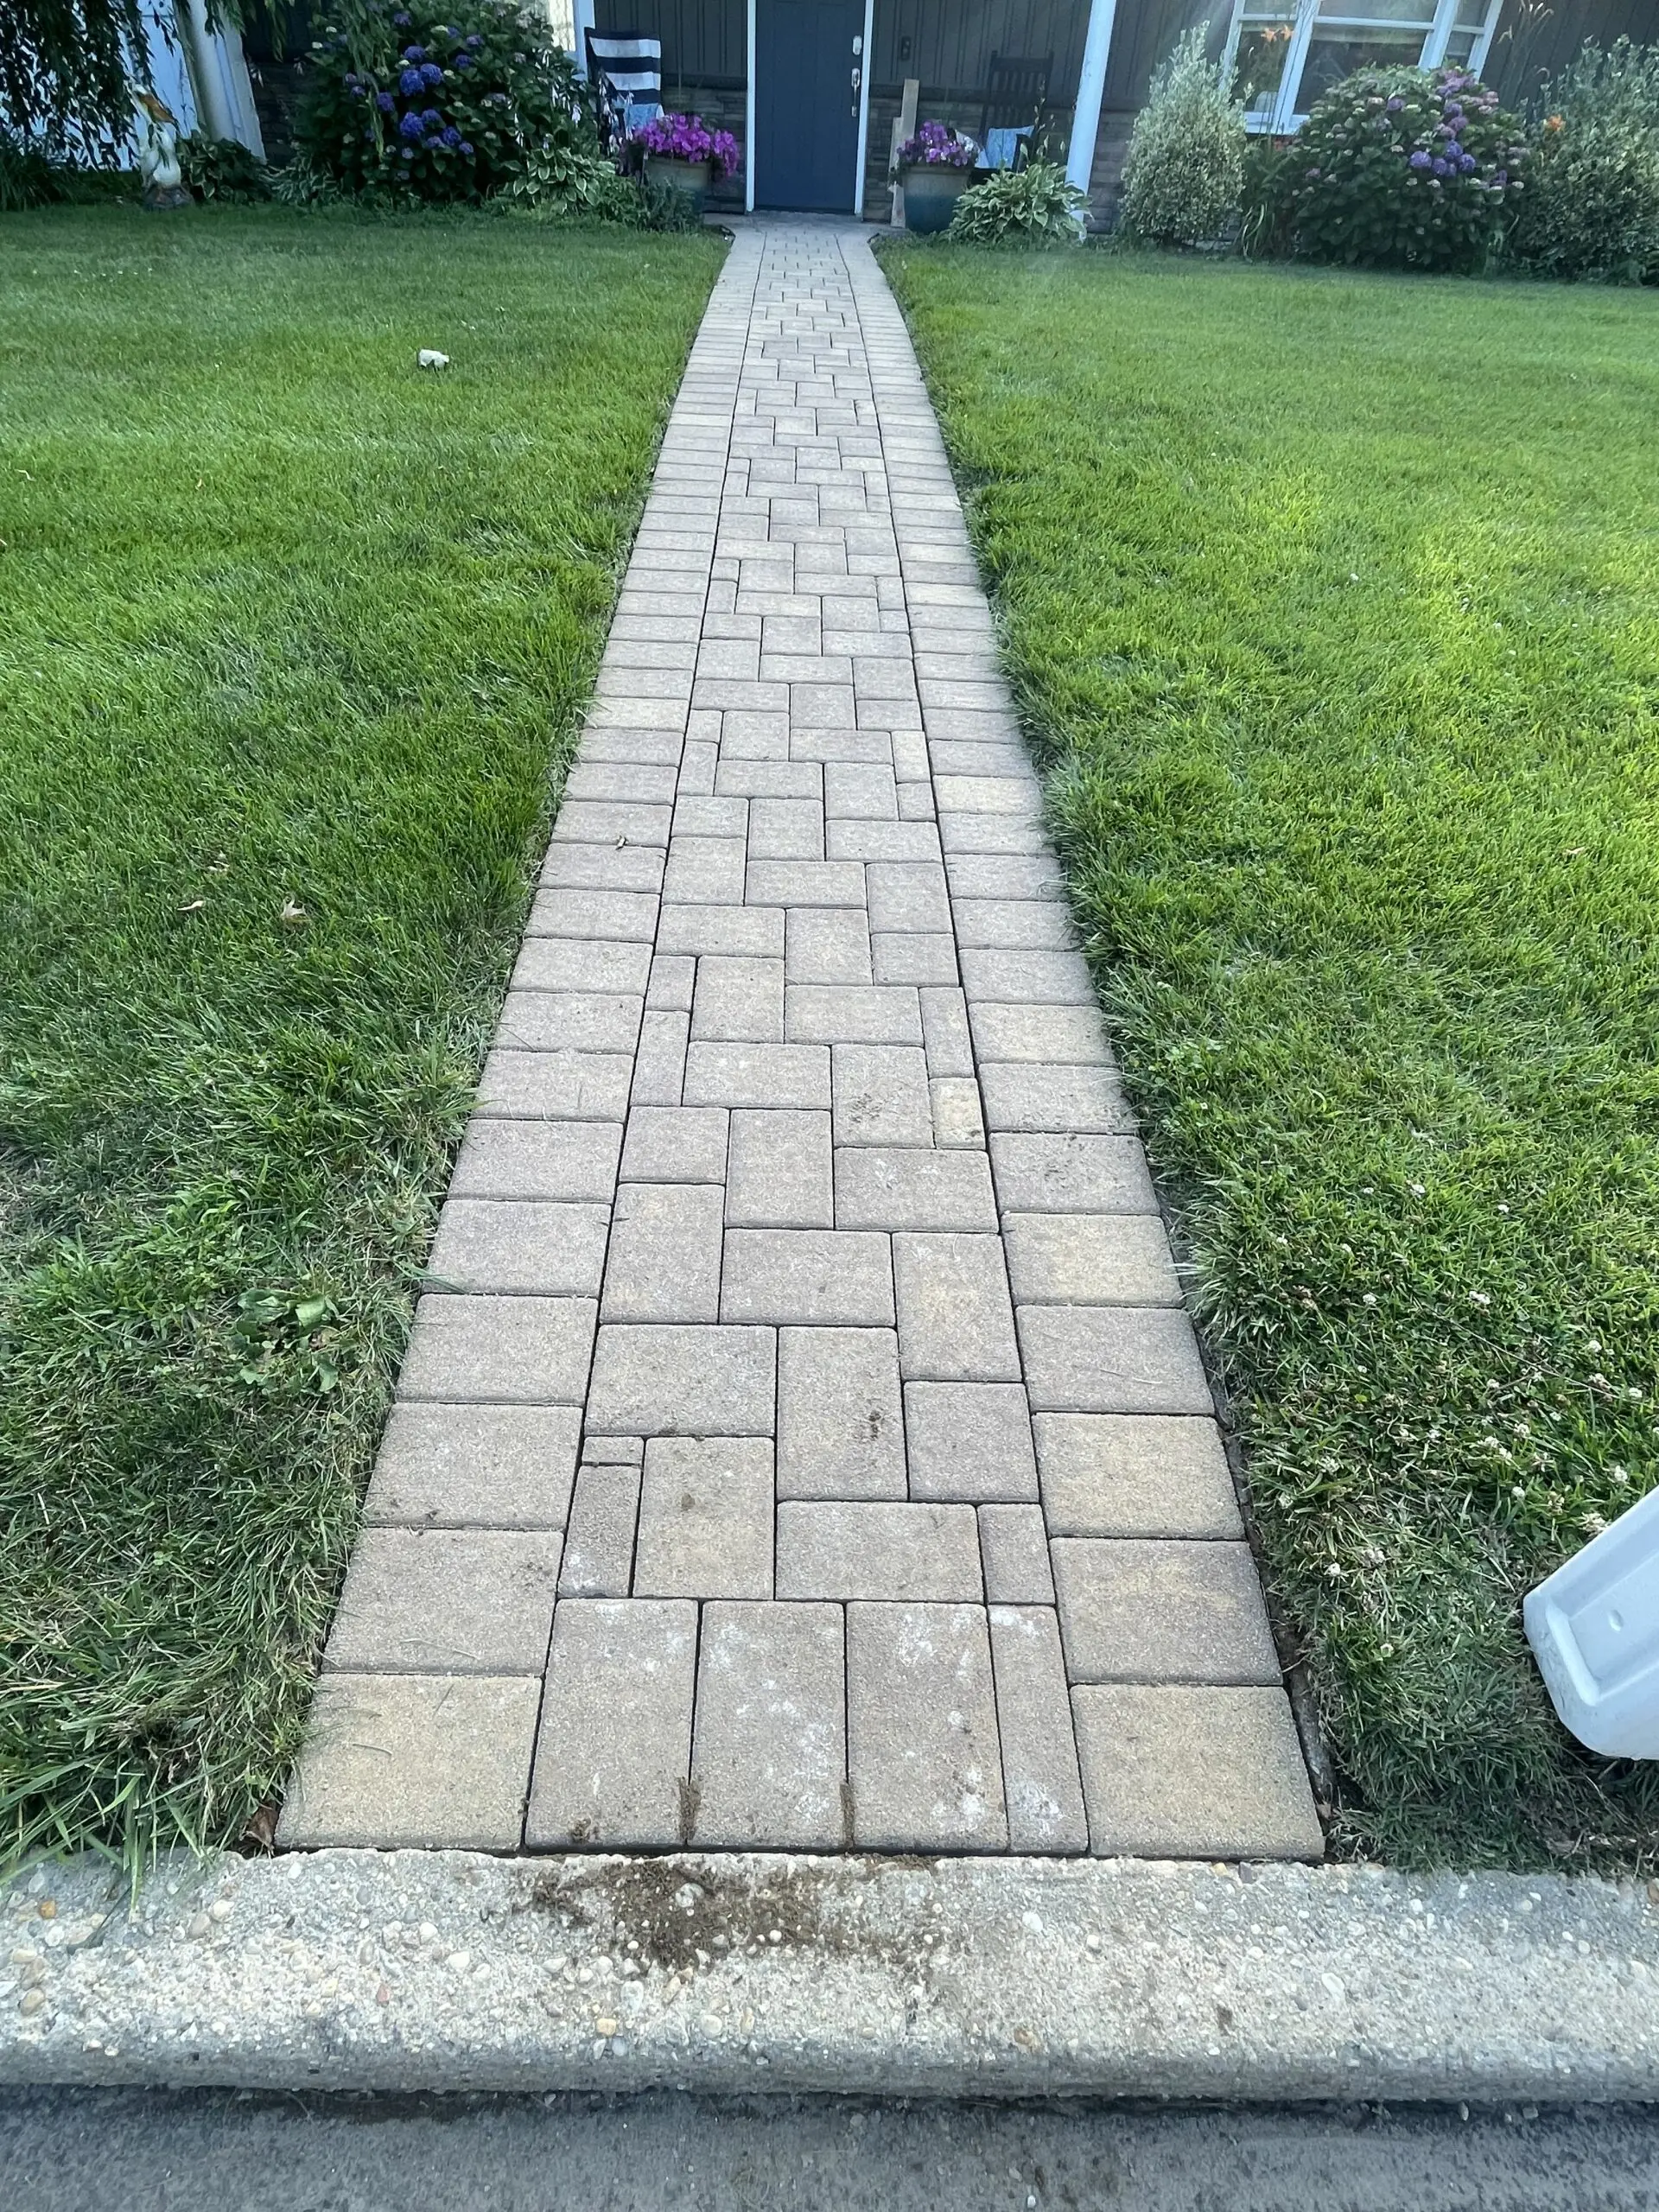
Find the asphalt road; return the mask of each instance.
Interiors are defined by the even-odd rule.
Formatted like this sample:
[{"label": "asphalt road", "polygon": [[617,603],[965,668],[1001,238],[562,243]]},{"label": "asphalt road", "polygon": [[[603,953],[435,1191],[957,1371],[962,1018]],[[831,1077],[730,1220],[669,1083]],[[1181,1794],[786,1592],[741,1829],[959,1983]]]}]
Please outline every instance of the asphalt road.
[{"label": "asphalt road", "polygon": [[736,2104],[662,2094],[630,2100],[277,2098],[239,2093],[27,2092],[0,2094],[0,2207],[10,2212],[1649,2212],[1659,2202],[1659,2113],[1624,2110],[1452,2112],[1361,2107],[1309,2112],[1129,2112],[1121,2107],[867,2103],[777,2098]]}]

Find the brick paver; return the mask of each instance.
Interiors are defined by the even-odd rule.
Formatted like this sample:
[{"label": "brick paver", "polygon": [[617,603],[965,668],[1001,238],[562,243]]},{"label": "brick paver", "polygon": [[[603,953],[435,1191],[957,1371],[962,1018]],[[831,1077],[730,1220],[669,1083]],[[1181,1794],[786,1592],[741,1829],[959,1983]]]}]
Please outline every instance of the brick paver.
[{"label": "brick paver", "polygon": [[899,313],[858,230],[810,222],[746,227],[717,285],[671,419],[593,702],[450,1193],[282,1834],[283,1841],[578,1849],[668,1847],[1317,1856],[1320,1835],[1211,1403],[1141,1147],[1096,1012],[938,431]]}]

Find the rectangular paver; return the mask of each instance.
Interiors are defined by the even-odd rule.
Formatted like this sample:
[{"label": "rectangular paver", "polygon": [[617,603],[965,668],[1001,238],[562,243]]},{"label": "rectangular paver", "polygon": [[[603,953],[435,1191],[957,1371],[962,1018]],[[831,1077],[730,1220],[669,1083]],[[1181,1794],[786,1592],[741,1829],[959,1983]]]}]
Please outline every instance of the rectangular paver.
[{"label": "rectangular paver", "polygon": [[692,1771],[695,1813],[690,1839],[696,1846],[773,1850],[826,1850],[849,1844],[843,1611],[837,1604],[720,1603],[705,1606],[701,1642]]},{"label": "rectangular paver", "polygon": [[689,1781],[698,1610],[690,1600],[561,1599],[554,1621],[525,1834],[531,1848],[670,1848],[689,1839],[693,1823]]},{"label": "rectangular paver", "polygon": [[849,1760],[854,1842],[860,1850],[997,1851],[1007,1847],[1007,1827],[986,1611],[981,1605],[909,1603],[849,1605],[847,1618]]}]

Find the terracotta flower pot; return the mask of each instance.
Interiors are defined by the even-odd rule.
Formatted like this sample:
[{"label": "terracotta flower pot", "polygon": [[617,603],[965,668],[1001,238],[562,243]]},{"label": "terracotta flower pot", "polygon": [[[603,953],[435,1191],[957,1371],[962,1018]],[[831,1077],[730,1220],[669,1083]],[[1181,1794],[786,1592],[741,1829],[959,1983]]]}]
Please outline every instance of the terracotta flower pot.
[{"label": "terracotta flower pot", "polygon": [[651,183],[669,187],[694,200],[699,217],[702,215],[712,180],[713,162],[709,158],[696,162],[651,153],[645,156],[645,175]]},{"label": "terracotta flower pot", "polygon": [[906,230],[920,234],[938,233],[948,228],[961,195],[975,181],[973,169],[939,164],[919,164],[903,168],[900,172]]}]

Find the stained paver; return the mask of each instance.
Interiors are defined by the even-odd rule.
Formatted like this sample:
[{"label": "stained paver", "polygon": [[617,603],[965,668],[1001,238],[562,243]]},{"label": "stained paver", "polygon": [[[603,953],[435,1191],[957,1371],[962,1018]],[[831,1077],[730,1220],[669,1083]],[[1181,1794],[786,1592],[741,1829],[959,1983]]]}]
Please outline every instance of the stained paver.
[{"label": "stained paver", "polygon": [[438,1236],[281,1839],[286,1843],[653,1850],[670,1847],[1317,1856],[1320,1833],[1202,1361],[1052,849],[941,442],[899,313],[857,230],[802,220],[742,229],[694,346]]}]

